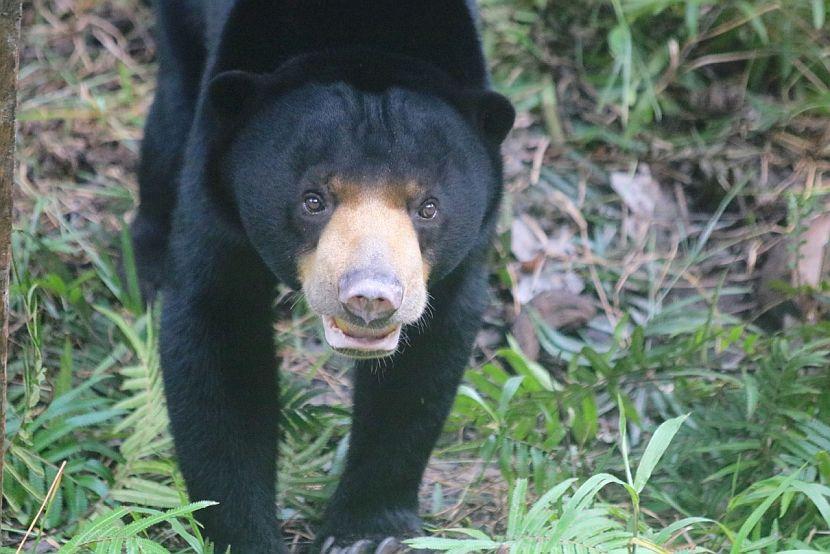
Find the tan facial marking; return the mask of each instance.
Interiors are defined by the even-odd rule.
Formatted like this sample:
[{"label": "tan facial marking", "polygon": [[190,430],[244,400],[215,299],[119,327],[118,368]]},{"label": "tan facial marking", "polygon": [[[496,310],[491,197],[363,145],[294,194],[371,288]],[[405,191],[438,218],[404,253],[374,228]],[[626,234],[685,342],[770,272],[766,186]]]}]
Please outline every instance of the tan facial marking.
[{"label": "tan facial marking", "polygon": [[403,284],[404,293],[403,300],[393,319],[402,323],[409,323],[419,319],[426,305],[426,284],[429,273],[429,264],[422,258],[417,234],[407,209],[407,200],[414,191],[411,185],[396,187],[381,186],[367,187],[335,181],[330,185],[338,202],[318,241],[316,248],[298,259],[298,273],[310,306],[320,315],[335,315],[340,312],[338,297],[338,284],[341,277],[350,270],[371,269],[390,272]]}]

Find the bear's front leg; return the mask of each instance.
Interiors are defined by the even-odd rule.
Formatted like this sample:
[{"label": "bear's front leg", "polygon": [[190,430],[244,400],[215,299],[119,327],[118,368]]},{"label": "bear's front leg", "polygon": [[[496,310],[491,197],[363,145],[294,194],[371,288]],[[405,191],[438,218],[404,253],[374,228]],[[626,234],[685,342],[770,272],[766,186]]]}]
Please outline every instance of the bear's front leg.
[{"label": "bear's front leg", "polygon": [[174,255],[176,269],[163,293],[164,304],[161,335],[161,357],[168,408],[178,460],[192,501],[207,500],[218,501],[218,505],[196,512],[195,516],[203,524],[205,535],[215,543],[217,554],[222,553],[230,546],[235,554],[271,554],[284,552],[276,513],[275,496],[278,407],[277,366],[272,328],[273,280],[250,251],[220,242],[215,236],[208,240],[192,237],[198,232],[192,229],[186,239],[176,237]]},{"label": "bear's front leg", "polygon": [[317,546],[325,554],[340,552],[395,552],[394,543],[389,537],[404,538],[421,533],[421,524],[418,514],[418,491],[428,459],[450,410],[478,328],[486,296],[484,270],[478,265],[462,271],[433,293],[432,316],[421,331],[411,327],[401,350],[391,358],[358,362],[355,369],[354,410],[350,444],[345,471],[328,508],[323,526],[318,534]]}]

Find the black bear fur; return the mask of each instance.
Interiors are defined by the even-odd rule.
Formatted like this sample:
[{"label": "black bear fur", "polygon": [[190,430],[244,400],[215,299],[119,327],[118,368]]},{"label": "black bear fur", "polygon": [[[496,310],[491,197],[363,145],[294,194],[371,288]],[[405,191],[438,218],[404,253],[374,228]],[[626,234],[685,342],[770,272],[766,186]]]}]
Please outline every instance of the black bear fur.
[{"label": "black bear fur", "polygon": [[139,171],[140,205],[132,230],[142,290],[148,298],[162,291],[161,356],[168,407],[178,459],[192,500],[212,499],[220,503],[196,514],[219,553],[228,546],[240,554],[284,552],[275,503],[278,404],[277,383],[278,360],[272,331],[274,292],[278,281],[299,289],[297,256],[312,247],[321,230],[298,219],[291,207],[309,168],[351,176],[440,183],[446,224],[418,230],[420,245],[432,268],[429,279],[430,309],[419,324],[405,328],[407,343],[391,359],[357,361],[354,373],[354,416],[346,467],[318,534],[318,545],[330,537],[339,545],[419,534],[418,490],[422,474],[452,403],[486,304],[486,261],[502,192],[499,145],[514,121],[512,106],[490,89],[471,3],[460,0],[157,0],[158,89],[147,121]]}]

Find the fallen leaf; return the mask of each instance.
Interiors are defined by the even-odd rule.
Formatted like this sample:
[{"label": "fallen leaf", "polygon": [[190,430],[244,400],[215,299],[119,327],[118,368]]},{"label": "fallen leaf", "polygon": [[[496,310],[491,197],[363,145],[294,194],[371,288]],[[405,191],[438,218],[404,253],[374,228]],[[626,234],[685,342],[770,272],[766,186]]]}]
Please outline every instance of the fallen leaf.
[{"label": "fallen leaf", "polygon": [[550,263],[544,266],[540,266],[537,271],[531,273],[525,272],[518,273],[517,283],[512,291],[517,302],[522,305],[526,304],[538,295],[547,291],[563,290],[578,295],[584,288],[584,281],[580,276],[571,271],[563,271]]},{"label": "fallen leaf", "polygon": [[[806,289],[819,289],[823,281],[830,279],[830,212],[826,212],[809,219],[805,224],[805,231],[796,236],[787,237],[772,248],[768,254],[767,259],[760,271],[758,293],[762,307],[766,310],[782,304],[794,306],[805,320],[810,321],[820,318],[826,307]],[[791,292],[780,289],[781,281],[803,293],[791,298]]]},{"label": "fallen leaf", "polygon": [[553,329],[571,329],[581,327],[593,318],[597,311],[594,301],[588,297],[565,290],[549,290],[536,296],[525,306],[517,317],[512,327],[512,333],[521,347],[526,356],[534,360],[538,359],[540,352],[540,347],[536,333],[532,311],[546,325]]},{"label": "fallen leaf", "polygon": [[830,213],[825,213],[815,218],[809,222],[806,231],[801,235],[798,260],[796,266],[796,278],[798,284],[810,286],[816,288],[820,285],[823,277],[827,277],[830,264]]},{"label": "fallen leaf", "polygon": [[628,208],[635,214],[645,218],[651,218],[656,213],[657,205],[663,195],[658,183],[653,179],[648,169],[641,168],[640,172],[634,174],[619,172],[613,172],[610,176],[610,183],[613,190],[617,193]]},{"label": "fallen leaf", "polygon": [[528,262],[533,260],[543,253],[548,242],[548,237],[540,225],[534,219],[527,215],[523,215],[514,219],[511,228],[511,251],[519,262]]}]

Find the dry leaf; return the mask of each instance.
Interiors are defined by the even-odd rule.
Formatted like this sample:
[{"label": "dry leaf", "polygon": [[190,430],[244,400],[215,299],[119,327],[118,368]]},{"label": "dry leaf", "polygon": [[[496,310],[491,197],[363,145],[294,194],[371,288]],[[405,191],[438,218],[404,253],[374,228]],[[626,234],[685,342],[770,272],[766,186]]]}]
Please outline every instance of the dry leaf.
[{"label": "dry leaf", "polygon": [[534,261],[537,257],[544,252],[549,241],[545,232],[536,220],[525,214],[514,219],[511,228],[511,250],[517,260],[524,263]]},{"label": "dry leaf", "polygon": [[526,304],[538,295],[547,291],[554,291],[561,290],[576,294],[584,290],[584,281],[580,276],[571,271],[562,271],[549,264],[545,266],[540,266],[538,271],[531,273],[519,273],[513,292],[515,299],[522,305]]},{"label": "dry leaf", "polygon": [[[785,301],[788,295],[773,285],[777,281],[783,281],[796,288],[806,287],[818,288],[824,280],[830,279],[830,211],[814,217],[807,221],[804,232],[794,237],[788,237],[771,249],[764,265],[760,271],[760,281],[758,287],[758,293],[763,308],[768,309]],[[822,316],[822,304],[807,293],[793,299],[793,304],[807,321],[815,320]],[[794,255],[796,243],[798,255]]]},{"label": "dry leaf", "polygon": [[826,213],[810,221],[806,231],[800,237],[801,241],[796,269],[797,284],[818,287],[821,283],[823,277],[827,279],[830,262],[830,213]]},{"label": "dry leaf", "polygon": [[[551,290],[538,295],[528,303],[528,307],[534,310],[544,323],[554,329],[570,329],[582,326],[590,320],[596,313],[596,308],[593,300],[588,297],[573,293],[566,290]],[[530,311],[526,306],[519,315],[513,325],[512,332],[526,356],[534,360],[538,359],[540,348]]]},{"label": "dry leaf", "polygon": [[635,214],[646,219],[651,219],[656,212],[658,203],[662,200],[662,192],[658,184],[652,177],[647,168],[641,168],[641,171],[633,175],[621,172],[615,172],[610,174],[610,183],[613,189],[617,193],[628,208]]},{"label": "dry leaf", "polygon": [[661,186],[652,176],[649,168],[645,165],[640,165],[637,174],[618,172],[610,173],[610,183],[613,189],[620,197],[633,216],[623,221],[623,230],[626,235],[636,240],[642,239],[646,234],[651,226],[657,223],[674,227],[680,212],[673,197],[663,191]]}]

